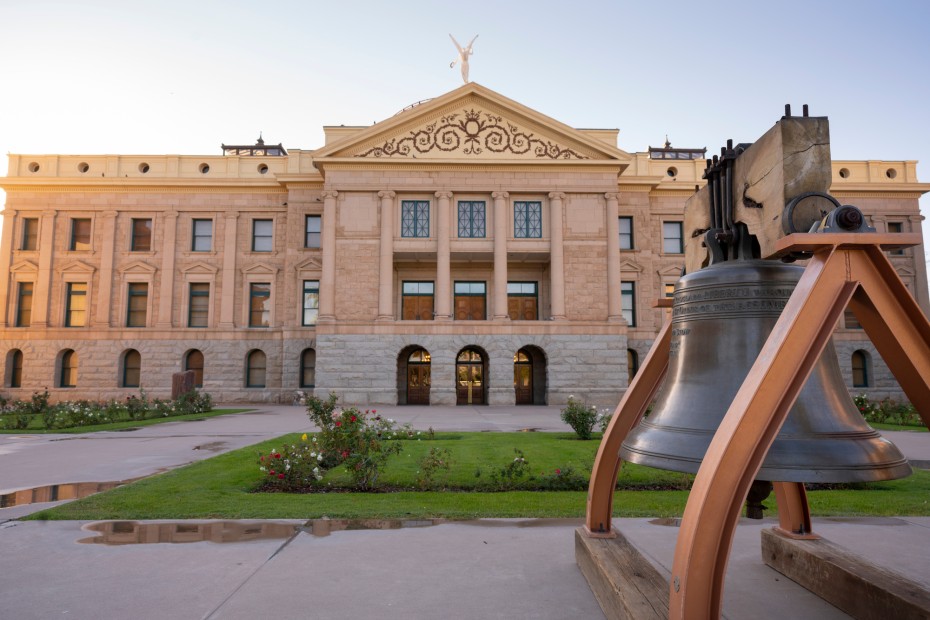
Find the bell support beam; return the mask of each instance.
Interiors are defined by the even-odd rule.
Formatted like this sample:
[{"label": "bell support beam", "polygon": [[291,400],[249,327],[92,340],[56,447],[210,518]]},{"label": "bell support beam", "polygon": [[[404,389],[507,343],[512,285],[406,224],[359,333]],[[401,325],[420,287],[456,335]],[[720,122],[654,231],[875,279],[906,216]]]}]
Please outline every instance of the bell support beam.
[{"label": "bell support beam", "polygon": [[742,504],[766,454],[829,339],[835,325],[858,285],[846,281],[846,262],[833,260],[835,247],[829,251],[816,253],[809,263],[768,339],[728,410],[710,445],[696,477],[684,513],[675,550],[670,588],[669,615],[670,619],[703,619],[720,617],[723,585],[727,562]]},{"label": "bell support beam", "polygon": [[804,484],[799,482],[774,482],[773,484],[778,510],[779,521],[778,532],[788,538],[812,540],[821,538],[813,533],[809,505]]},{"label": "bell support beam", "polygon": [[[588,491],[585,530],[589,537],[610,538],[617,536],[611,528],[612,501],[620,466],[619,450],[630,431],[639,423],[660,387],[668,369],[671,338],[671,317],[668,311],[662,328],[643,364],[623,395],[602,438],[592,470]],[[657,299],[656,307],[671,308],[672,299]]]}]

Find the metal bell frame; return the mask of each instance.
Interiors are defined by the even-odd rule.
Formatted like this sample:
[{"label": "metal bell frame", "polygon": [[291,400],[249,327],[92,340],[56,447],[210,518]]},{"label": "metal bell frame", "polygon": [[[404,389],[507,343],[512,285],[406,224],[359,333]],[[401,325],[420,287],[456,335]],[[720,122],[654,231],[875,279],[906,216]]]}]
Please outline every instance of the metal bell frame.
[{"label": "metal bell frame", "polygon": [[[772,259],[802,252],[811,256],[801,279],[716,432],[698,472],[685,509],[675,549],[669,595],[669,616],[672,620],[720,618],[726,568],[743,500],[778,432],[846,307],[850,308],[925,423],[930,429],[930,324],[882,250],[916,246],[922,241],[919,233],[793,233],[777,241]],[[671,335],[671,317],[667,318],[640,370],[620,402],[599,446],[589,485],[585,531],[591,537],[614,537],[611,526],[613,492],[620,466],[619,449],[628,433],[639,423],[668,370]],[[779,518],[778,534],[798,538],[820,538],[812,531],[809,505],[803,483],[774,482]],[[661,299],[656,307],[671,308],[671,300]]]}]

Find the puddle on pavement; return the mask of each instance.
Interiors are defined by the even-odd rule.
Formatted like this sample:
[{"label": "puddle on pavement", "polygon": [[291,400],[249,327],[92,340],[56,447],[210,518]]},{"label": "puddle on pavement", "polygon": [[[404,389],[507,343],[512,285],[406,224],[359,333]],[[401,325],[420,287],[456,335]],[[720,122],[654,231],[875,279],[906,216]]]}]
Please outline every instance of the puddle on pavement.
[{"label": "puddle on pavement", "polygon": [[523,428],[518,430],[518,432],[537,432],[541,429],[537,428]]},{"label": "puddle on pavement", "polygon": [[215,441],[195,446],[192,450],[204,450],[215,453],[223,450],[227,444],[227,442],[221,441]]},{"label": "puddle on pavement", "polygon": [[84,482],[49,485],[16,491],[0,495],[0,509],[31,504],[80,499],[90,495],[109,490],[133,482],[138,479],[107,482]]},{"label": "puddle on pavement", "polygon": [[79,540],[78,543],[113,545],[204,542],[223,543],[243,542],[255,540],[287,539],[301,530],[318,537],[325,537],[336,531],[367,530],[385,530],[433,526],[446,521],[442,519],[413,520],[375,519],[348,520],[342,519],[315,519],[302,524],[247,521],[219,521],[200,523],[187,521],[154,523],[131,521],[114,521],[98,522],[83,526],[86,531],[96,532],[95,536]]},{"label": "puddle on pavement", "polygon": [[680,527],[681,523],[681,518],[658,518],[649,521],[649,524],[655,525],[675,527]]}]

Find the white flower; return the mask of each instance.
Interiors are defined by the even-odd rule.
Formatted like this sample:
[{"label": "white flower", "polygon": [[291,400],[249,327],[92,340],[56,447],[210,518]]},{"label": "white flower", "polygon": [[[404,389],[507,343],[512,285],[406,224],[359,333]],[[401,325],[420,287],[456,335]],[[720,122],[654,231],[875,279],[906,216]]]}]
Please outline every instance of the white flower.
[{"label": "white flower", "polygon": [[318,454],[317,457],[318,463],[320,460],[321,462],[323,458],[322,454]]}]

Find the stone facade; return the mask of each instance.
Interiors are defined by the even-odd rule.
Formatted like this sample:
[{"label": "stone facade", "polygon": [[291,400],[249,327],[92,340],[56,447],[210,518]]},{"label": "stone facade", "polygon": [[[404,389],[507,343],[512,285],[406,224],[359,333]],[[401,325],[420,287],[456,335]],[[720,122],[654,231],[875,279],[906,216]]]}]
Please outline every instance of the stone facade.
[{"label": "stone facade", "polygon": [[[683,204],[702,181],[703,151],[664,147],[637,154],[617,149],[617,130],[575,130],[476,84],[469,84],[369,127],[326,127],[326,144],[318,149],[271,152],[257,144],[244,153],[227,146],[223,156],[142,156],[10,155],[0,255],[0,331],[4,394],[23,398],[45,387],[55,399],[122,397],[142,388],[155,397],[170,394],[171,374],[203,362],[202,385],[217,401],[292,402],[298,392],[339,393],[345,402],[364,404],[419,402],[448,405],[458,402],[563,404],[569,395],[604,406],[615,405],[660,327],[663,312],[651,306],[679,279],[684,260]],[[921,232],[917,198],[929,188],[915,178],[915,161],[833,162],[835,197],[861,207],[880,231]],[[896,383],[860,330],[840,325],[835,338],[841,367],[853,390],[852,355],[868,360],[866,392],[899,396]],[[922,246],[891,256],[900,275],[926,311],[929,303]]]}]

